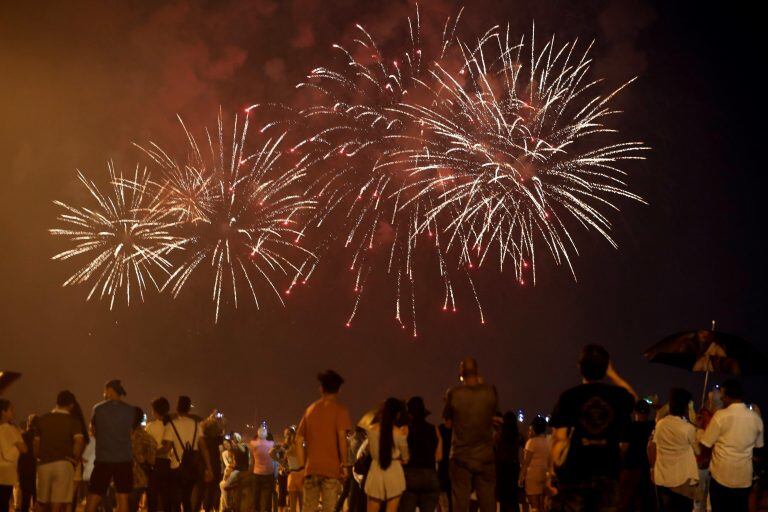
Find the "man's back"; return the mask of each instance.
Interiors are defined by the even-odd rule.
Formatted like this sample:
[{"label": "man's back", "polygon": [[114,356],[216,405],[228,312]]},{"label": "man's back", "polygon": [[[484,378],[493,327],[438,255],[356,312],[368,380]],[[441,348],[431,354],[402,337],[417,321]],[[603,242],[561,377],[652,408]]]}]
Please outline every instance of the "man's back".
[{"label": "man's back", "polygon": [[332,478],[336,478],[340,475],[341,463],[338,446],[338,433],[351,430],[351,422],[347,408],[341,404],[334,398],[323,397],[308,407],[298,427],[297,435],[303,437],[306,441],[306,474]]},{"label": "man's back", "polygon": [[617,478],[621,461],[619,443],[624,440],[631,418],[634,400],[631,394],[621,387],[597,382],[579,385],[564,392],[554,409],[550,423],[553,428],[568,428],[573,430],[567,458],[558,475],[563,482],[568,483],[582,481],[595,477]]},{"label": "man's back", "polygon": [[452,422],[451,458],[482,463],[494,460],[493,445],[493,417],[497,414],[498,402],[495,387],[485,384],[475,384],[473,385],[460,385],[450,390],[447,397],[444,417]]},{"label": "man's back", "polygon": [[94,426],[96,442],[96,462],[127,462],[132,461],[132,453],[131,436],[136,418],[136,408],[119,400],[106,400],[94,406],[92,422]]},{"label": "man's back", "polygon": [[742,403],[733,403],[728,407],[716,412],[709,424],[701,441],[705,445],[713,448],[711,467],[712,475],[720,483],[728,487],[739,488],[750,487],[752,478],[752,460],[754,447],[763,447],[763,422],[759,416]]},{"label": "man's back", "polygon": [[39,459],[40,463],[44,463],[62,460],[72,456],[74,437],[82,434],[81,428],[76,419],[70,413],[54,411],[43,414],[36,421],[36,433],[40,440]]}]

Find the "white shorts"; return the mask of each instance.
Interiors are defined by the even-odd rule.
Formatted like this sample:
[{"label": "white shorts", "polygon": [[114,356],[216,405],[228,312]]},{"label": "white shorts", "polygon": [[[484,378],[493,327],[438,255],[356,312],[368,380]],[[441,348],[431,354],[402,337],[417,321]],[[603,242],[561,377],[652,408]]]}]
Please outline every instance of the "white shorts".
[{"label": "white shorts", "polygon": [[53,503],[71,503],[74,491],[74,466],[68,461],[64,460],[40,464],[37,467],[37,501],[44,504]]}]

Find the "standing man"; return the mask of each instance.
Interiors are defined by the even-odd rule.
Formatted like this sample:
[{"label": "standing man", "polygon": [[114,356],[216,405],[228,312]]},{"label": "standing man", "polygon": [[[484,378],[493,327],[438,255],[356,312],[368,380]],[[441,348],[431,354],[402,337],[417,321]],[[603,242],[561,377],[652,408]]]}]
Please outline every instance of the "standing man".
[{"label": "standing man", "polygon": [[759,415],[748,408],[743,402],[744,394],[741,384],[735,380],[728,380],[722,384],[722,399],[724,408],[714,414],[700,442],[702,446],[712,450],[710,466],[711,481],[710,486],[710,498],[713,512],[746,512],[752,483],[753,461],[753,448],[762,448],[764,443],[763,423]]},{"label": "standing man", "polygon": [[299,466],[305,466],[304,494],[302,511],[317,512],[322,495],[323,510],[334,511],[341,491],[340,479],[349,477],[349,467],[347,459],[347,432],[351,430],[351,422],[348,409],[337,400],[339,390],[344,381],[338,373],[332,370],[328,370],[318,375],[321,389],[321,398],[307,408],[298,427],[296,438],[296,449]]},{"label": "standing man", "polygon": [[496,512],[495,484],[496,480],[493,441],[493,428],[498,409],[498,399],[495,387],[484,383],[479,375],[477,362],[472,357],[467,357],[460,364],[460,376],[461,384],[448,391],[443,416],[447,427],[452,429],[449,469],[452,507],[453,512],[468,512],[470,503],[470,497],[473,488],[477,496],[480,512]]},{"label": "standing man", "polygon": [[[200,469],[204,469],[204,482],[211,482],[213,478],[213,471],[209,453],[204,443],[201,423],[197,417],[191,414],[192,402],[190,396],[180,396],[177,403],[177,416],[166,425],[163,442],[170,442],[171,452],[171,484],[174,502],[169,509],[174,512],[178,512],[181,506],[185,512],[192,511],[192,494],[198,479]],[[202,452],[202,467],[199,456]]]},{"label": "standing man", "polygon": [[[553,501],[552,511],[590,512],[615,511],[618,498],[618,486],[622,449],[626,451],[626,432],[630,424],[636,396],[630,385],[620,377],[612,367],[607,350],[603,346],[591,344],[583,348],[579,363],[583,383],[563,392],[554,408],[550,424],[553,428],[553,442],[551,452],[559,483],[559,492]],[[607,376],[612,384],[601,382]]]},{"label": "standing man", "polygon": [[75,407],[75,397],[69,390],[59,392],[56,401],[56,407],[51,411],[40,416],[36,422],[34,442],[34,451],[38,460],[37,469],[37,502],[43,511],[56,512],[64,512],[72,501],[74,490],[74,471],[84,449],[83,427],[80,422],[72,413]]},{"label": "standing man", "polygon": [[123,397],[127,394],[120,380],[111,380],[105,384],[103,395],[105,400],[94,406],[91,425],[96,443],[94,466],[90,480],[86,508],[87,512],[96,512],[97,509],[111,482],[114,482],[116,491],[117,512],[128,512],[131,494],[133,490],[133,456],[131,438],[136,419],[136,408],[124,402]]}]

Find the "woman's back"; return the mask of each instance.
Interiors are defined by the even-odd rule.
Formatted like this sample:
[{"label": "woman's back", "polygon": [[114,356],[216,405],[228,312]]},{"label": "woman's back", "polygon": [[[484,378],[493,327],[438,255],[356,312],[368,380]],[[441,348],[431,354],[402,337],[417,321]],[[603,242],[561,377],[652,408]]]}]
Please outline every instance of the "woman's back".
[{"label": "woman's back", "polygon": [[532,453],[532,458],[529,467],[543,468],[547,468],[548,466],[550,451],[550,444],[548,439],[544,436],[541,435],[530,438],[526,443],[525,450]]},{"label": "woman's back", "polygon": [[[408,459],[408,447],[406,434],[399,428],[393,428],[392,460]],[[373,460],[380,462],[380,457],[379,449],[380,443],[380,430],[378,425],[373,425],[368,431],[369,449]]]}]

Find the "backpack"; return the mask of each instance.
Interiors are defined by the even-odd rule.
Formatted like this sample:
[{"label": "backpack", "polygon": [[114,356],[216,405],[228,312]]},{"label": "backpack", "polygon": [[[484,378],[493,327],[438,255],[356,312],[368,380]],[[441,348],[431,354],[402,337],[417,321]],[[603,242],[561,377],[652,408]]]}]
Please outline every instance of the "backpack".
[{"label": "backpack", "polygon": [[194,432],[192,438],[192,442],[183,443],[172,419],[170,423],[179,442],[182,446],[182,454],[180,458],[176,451],[175,444],[173,446],[174,455],[181,465],[178,468],[182,482],[192,483],[198,480],[198,465],[197,452],[192,445],[195,441],[197,437],[197,421],[195,421]]}]

